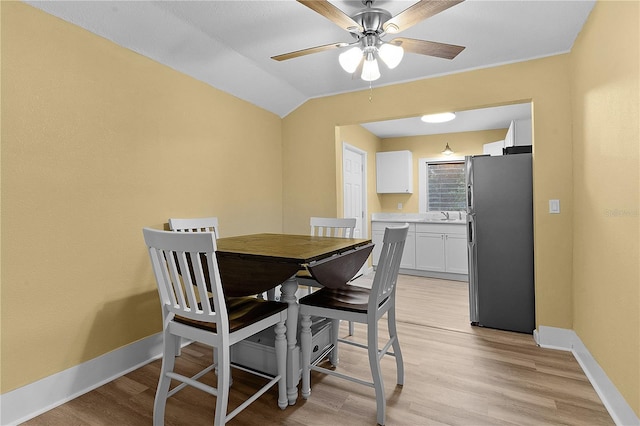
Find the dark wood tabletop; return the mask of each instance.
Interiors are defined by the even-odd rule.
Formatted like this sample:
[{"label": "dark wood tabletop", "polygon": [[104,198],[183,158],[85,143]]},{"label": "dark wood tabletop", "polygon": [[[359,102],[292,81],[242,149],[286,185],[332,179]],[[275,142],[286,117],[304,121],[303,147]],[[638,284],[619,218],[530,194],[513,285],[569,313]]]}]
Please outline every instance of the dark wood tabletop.
[{"label": "dark wood tabletop", "polygon": [[372,240],[366,239],[361,239],[284,234],[265,233],[231,237],[217,239],[217,256],[222,282],[227,296],[242,296],[260,293],[268,290],[287,280],[306,264],[352,250],[358,247],[370,244]]},{"label": "dark wood tabletop", "polygon": [[271,258],[275,261],[304,264],[340,253],[356,247],[370,243],[372,240],[335,237],[324,237],[305,235],[264,233],[223,238],[217,239],[217,252],[226,254],[247,255],[252,257]]}]

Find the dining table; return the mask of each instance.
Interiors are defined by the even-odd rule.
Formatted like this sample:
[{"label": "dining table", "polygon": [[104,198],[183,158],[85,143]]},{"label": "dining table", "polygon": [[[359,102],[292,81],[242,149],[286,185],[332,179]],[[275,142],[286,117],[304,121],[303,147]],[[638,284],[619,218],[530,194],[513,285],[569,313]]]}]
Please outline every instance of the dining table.
[{"label": "dining table", "polygon": [[270,291],[280,285],[281,302],[287,303],[286,337],[287,341],[287,396],[290,405],[294,405],[298,395],[297,387],[300,377],[300,348],[297,341],[298,305],[296,294],[299,286],[295,275],[301,270],[307,270],[322,286],[337,287],[343,286],[356,275],[371,253],[373,245],[370,239],[332,237],[271,233],[260,233],[221,238],[218,239],[216,252],[222,284],[226,297],[248,296]]}]

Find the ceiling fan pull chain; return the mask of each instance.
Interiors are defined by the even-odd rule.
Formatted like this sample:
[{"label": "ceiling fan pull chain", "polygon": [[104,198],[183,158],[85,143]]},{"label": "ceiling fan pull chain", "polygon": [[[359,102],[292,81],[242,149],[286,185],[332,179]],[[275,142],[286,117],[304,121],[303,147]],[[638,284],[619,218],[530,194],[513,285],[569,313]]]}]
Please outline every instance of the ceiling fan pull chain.
[{"label": "ceiling fan pull chain", "polygon": [[372,83],[370,80],[369,85],[370,86],[369,89],[370,89],[369,100],[370,104],[372,102],[373,96]]}]

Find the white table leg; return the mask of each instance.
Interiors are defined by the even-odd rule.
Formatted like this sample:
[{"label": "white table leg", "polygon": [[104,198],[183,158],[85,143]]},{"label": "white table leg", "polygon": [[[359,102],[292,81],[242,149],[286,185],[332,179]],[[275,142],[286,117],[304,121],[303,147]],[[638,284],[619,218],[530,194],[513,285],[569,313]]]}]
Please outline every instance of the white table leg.
[{"label": "white table leg", "polygon": [[301,343],[302,360],[301,385],[301,394],[304,399],[308,399],[310,395],[310,370],[311,356],[312,336],[310,328],[312,323],[310,315],[302,315],[301,322]]},{"label": "white table leg", "polygon": [[295,275],[283,283],[281,287],[281,301],[288,303],[286,327],[287,345],[287,393],[289,405],[293,405],[296,403],[298,392],[297,386],[299,381],[299,363],[300,359],[299,348],[296,337],[298,320],[298,305],[296,295],[298,284]]}]

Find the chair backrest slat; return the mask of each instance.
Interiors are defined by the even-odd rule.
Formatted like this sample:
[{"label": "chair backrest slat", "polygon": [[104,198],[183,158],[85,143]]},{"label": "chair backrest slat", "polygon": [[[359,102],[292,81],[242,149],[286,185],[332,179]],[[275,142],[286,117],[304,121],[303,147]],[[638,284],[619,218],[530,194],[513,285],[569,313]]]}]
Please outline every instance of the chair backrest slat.
[{"label": "chair backrest slat", "polygon": [[170,283],[173,291],[176,296],[176,304],[173,306],[177,309],[187,310],[192,305],[187,302],[187,298],[185,296],[184,288],[190,288],[190,274],[185,274],[185,277],[182,277],[179,271],[188,270],[188,268],[184,259],[184,254],[165,250],[164,255],[166,259],[171,259],[172,261],[167,262],[170,270],[171,279]]},{"label": "chair backrest slat", "polygon": [[169,218],[169,230],[177,232],[213,232],[219,239],[219,232],[218,217],[205,217],[201,218]]},{"label": "chair backrest slat", "polygon": [[340,237],[345,238],[353,238],[354,232],[356,225],[356,218],[335,218],[311,217],[310,220],[311,232],[310,236]]},{"label": "chair backrest slat", "polygon": [[199,298],[196,295],[194,288],[196,288],[200,277],[204,275],[198,258],[197,252],[194,257],[192,253],[180,253],[179,259],[180,263],[180,271],[189,271],[190,273],[182,275],[183,283],[183,293],[186,297],[189,308],[193,311],[198,312],[202,312],[198,307]]},{"label": "chair backrest slat", "polygon": [[386,228],[383,240],[383,245],[372,285],[372,293],[369,302],[368,308],[370,313],[374,312],[384,301],[390,297],[395,297],[395,289],[401,260],[408,231],[409,224],[405,224],[402,226]]},{"label": "chair backrest slat", "polygon": [[[218,331],[228,333],[228,326],[225,301],[215,254],[216,246],[215,234],[207,232],[195,233],[169,232],[145,228],[143,231],[157,283],[162,306],[165,311],[164,318],[173,318],[173,314],[200,321],[216,323]],[[209,301],[210,297],[213,301],[212,307]]]},{"label": "chair backrest slat", "polygon": [[173,306],[177,305],[177,302],[175,292],[163,284],[170,282],[169,273],[165,260],[164,252],[156,249],[152,247],[148,247],[148,251],[151,261],[154,274],[156,280],[160,298],[162,304],[168,303]]}]

